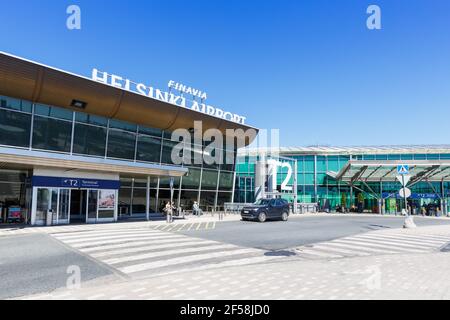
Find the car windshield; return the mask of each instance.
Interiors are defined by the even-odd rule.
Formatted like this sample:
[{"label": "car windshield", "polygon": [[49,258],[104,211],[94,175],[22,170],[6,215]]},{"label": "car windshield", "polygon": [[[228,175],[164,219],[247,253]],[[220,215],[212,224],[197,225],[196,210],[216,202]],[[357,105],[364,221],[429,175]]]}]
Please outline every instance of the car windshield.
[{"label": "car windshield", "polygon": [[257,205],[266,205],[271,201],[267,199],[261,199],[257,200],[254,204]]}]

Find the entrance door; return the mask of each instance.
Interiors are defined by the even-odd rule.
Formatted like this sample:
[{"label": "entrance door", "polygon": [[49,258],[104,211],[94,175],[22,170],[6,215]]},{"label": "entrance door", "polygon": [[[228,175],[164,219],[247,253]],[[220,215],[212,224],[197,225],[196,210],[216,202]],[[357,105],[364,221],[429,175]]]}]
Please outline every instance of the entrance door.
[{"label": "entrance door", "polygon": [[45,225],[47,221],[47,213],[50,211],[52,214],[54,220],[57,215],[58,209],[57,202],[58,204],[58,189],[44,188],[38,188],[37,191],[36,215],[35,220],[35,224],[41,225]]},{"label": "entrance door", "polygon": [[88,211],[87,222],[90,223],[94,223],[97,221],[98,217],[97,207],[98,197],[98,190],[89,190],[88,193]]},{"label": "entrance door", "polygon": [[59,192],[59,197],[58,212],[56,224],[67,224],[71,221],[69,221],[70,215],[70,206],[71,190],[69,189],[60,189]]},{"label": "entrance door", "polygon": [[87,190],[81,190],[71,189],[70,192],[70,222],[81,223],[85,223],[87,219],[86,215],[87,209]]}]

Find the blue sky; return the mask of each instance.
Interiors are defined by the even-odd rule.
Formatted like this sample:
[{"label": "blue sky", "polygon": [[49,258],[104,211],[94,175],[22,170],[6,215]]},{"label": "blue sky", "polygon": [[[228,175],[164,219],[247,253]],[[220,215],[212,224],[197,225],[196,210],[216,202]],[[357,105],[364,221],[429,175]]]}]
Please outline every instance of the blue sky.
[{"label": "blue sky", "polygon": [[[248,124],[265,129],[279,128],[282,146],[327,145],[429,144],[449,143],[450,95],[450,1],[446,0],[370,0],[304,0],[280,1],[258,0],[126,1],[0,0],[1,41],[0,50],[89,77],[93,67],[165,89],[171,78],[208,92],[208,104],[248,116]],[[82,29],[71,31],[66,28],[66,7],[72,4],[80,5],[82,13]],[[382,12],[382,30],[367,30],[366,25],[366,9],[371,4],[380,5]]]}]

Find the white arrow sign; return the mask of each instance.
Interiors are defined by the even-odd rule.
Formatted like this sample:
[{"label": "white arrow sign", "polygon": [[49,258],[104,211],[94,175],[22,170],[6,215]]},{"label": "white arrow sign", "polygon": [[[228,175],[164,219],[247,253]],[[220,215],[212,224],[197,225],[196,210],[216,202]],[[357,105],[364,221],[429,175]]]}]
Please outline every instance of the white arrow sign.
[{"label": "white arrow sign", "polygon": [[411,178],[411,175],[397,175],[396,177],[398,181],[403,185],[401,186],[406,186]]}]

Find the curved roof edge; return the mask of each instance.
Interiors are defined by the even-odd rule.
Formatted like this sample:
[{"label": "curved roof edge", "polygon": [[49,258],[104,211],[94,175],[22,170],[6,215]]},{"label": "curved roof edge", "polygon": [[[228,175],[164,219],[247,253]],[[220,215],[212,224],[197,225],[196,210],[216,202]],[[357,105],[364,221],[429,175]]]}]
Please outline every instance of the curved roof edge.
[{"label": "curved roof edge", "polygon": [[[131,91],[96,81],[87,77],[52,67],[30,60],[0,51],[0,94],[31,101],[66,108],[73,110],[121,120],[165,130],[173,131],[178,128],[194,128],[194,121],[202,121],[203,130],[215,128],[225,134],[227,129],[241,129],[245,130],[252,129],[258,132],[257,128],[244,124],[237,123],[156,99]],[[79,100],[86,103],[86,108],[82,110],[71,106],[73,100]]]}]

